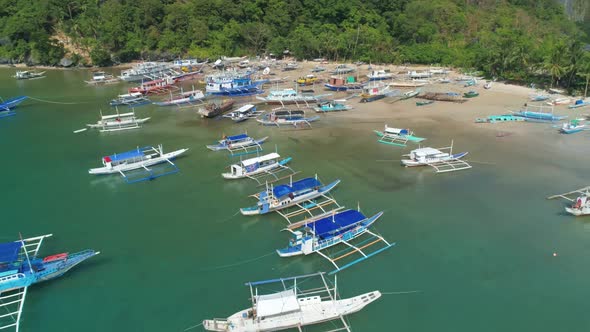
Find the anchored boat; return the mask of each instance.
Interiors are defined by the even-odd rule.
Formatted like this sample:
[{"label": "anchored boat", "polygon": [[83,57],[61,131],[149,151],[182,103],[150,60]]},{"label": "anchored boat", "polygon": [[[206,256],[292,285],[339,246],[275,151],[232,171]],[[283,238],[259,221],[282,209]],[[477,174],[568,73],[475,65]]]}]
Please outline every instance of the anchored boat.
[{"label": "anchored boat", "polygon": [[308,125],[311,129],[311,123],[319,120],[321,116],[305,117],[305,112],[301,110],[288,110],[280,109],[264,114],[259,118],[257,120],[260,124],[268,126],[275,126],[279,127],[283,125],[295,126],[296,127],[300,125]]},{"label": "anchored boat", "polygon": [[31,71],[17,71],[13,77],[17,79],[17,80],[34,79],[41,78],[45,77],[45,71],[41,72]]},{"label": "anchored boat", "polygon": [[558,130],[562,133],[567,134],[571,134],[579,132],[585,130],[586,125],[581,123],[579,120],[575,119],[576,120],[572,120],[569,122],[563,123],[562,127]]},{"label": "anchored boat", "polygon": [[262,111],[257,111],[257,107],[256,106],[251,104],[247,104],[242,106],[236,110],[229,113],[225,115],[222,116],[228,118],[229,118],[236,123],[245,121],[251,118],[255,118],[262,114]]},{"label": "anchored boat", "polygon": [[175,80],[171,77],[168,76],[163,78],[149,81],[145,82],[142,82],[140,86],[135,87],[128,89],[128,93],[140,93],[144,95],[151,94],[159,94],[168,92],[177,87],[174,86]]},{"label": "anchored boat", "polygon": [[282,159],[280,155],[276,152],[261,156],[240,161],[240,162],[229,166],[229,172],[222,173],[222,177],[226,179],[234,179],[249,178],[254,180],[260,184],[262,184],[261,179],[270,176],[274,178],[274,182],[281,179],[276,175],[284,170],[292,174],[296,174],[290,167],[286,166],[292,159],[290,157]]},{"label": "anchored boat", "polygon": [[256,96],[257,99],[265,102],[270,105],[278,105],[295,104],[298,106],[302,104],[309,107],[309,103],[314,103],[318,101],[321,97],[328,96],[328,94],[315,96],[310,94],[304,94],[293,89],[283,89],[281,90],[271,90],[268,96],[264,97]]},{"label": "anchored boat", "polygon": [[380,139],[377,141],[381,143],[405,147],[408,141],[415,143],[419,143],[427,139],[426,138],[418,137],[413,135],[413,131],[409,129],[404,129],[389,127],[386,124],[383,132],[375,130],[374,131]]},{"label": "anchored boat", "polygon": [[74,253],[62,253],[41,258],[37,255],[44,240],[53,234],[47,234],[41,236],[0,244],[0,307],[3,311],[0,315],[0,330],[9,329],[19,331],[21,316],[29,285],[58,278],[77,265],[90,258],[101,253],[90,249]]},{"label": "anchored boat", "polygon": [[239,154],[243,154],[261,151],[262,149],[261,143],[262,145],[268,138],[268,136],[259,139],[255,139],[251,137],[246,133],[238,135],[230,136],[224,136],[223,139],[219,140],[217,144],[205,146],[209,149],[213,151],[219,151],[226,150],[231,153],[233,156],[235,151],[242,152]]},{"label": "anchored boat", "polygon": [[305,178],[294,182],[291,180],[290,184],[285,184],[274,186],[268,184],[265,190],[252,196],[258,200],[257,205],[250,207],[240,209],[241,214],[247,216],[264,214],[284,209],[307,202],[326,195],[341,182],[337,180],[327,185],[323,185],[316,177]]},{"label": "anchored boat", "polygon": [[570,214],[576,216],[581,216],[590,215],[590,192],[589,194],[590,187],[586,187],[578,189],[566,193],[554,195],[546,198],[549,199],[561,198],[569,201],[573,205],[565,207],[565,211]]},{"label": "anchored boat", "polygon": [[[145,147],[125,152],[103,157],[102,160],[103,167],[95,168],[88,170],[89,174],[100,175],[119,173],[128,183],[133,183],[147,180],[151,180],[166,175],[173,174],[179,172],[178,167],[171,161],[189,150],[187,149],[180,149],[172,152],[164,153],[161,144],[157,148],[152,146]],[[163,163],[171,167],[161,172],[148,168]],[[140,178],[128,173],[137,169],[142,173]]]},{"label": "anchored boat", "polygon": [[160,102],[154,102],[155,105],[162,106],[176,106],[186,104],[192,104],[197,102],[201,102],[205,97],[205,96],[201,90],[194,90],[194,87],[192,91],[182,92],[176,95],[170,94],[170,98]]},{"label": "anchored boat", "polygon": [[160,62],[142,62],[135,65],[130,69],[121,71],[120,79],[124,81],[131,82],[141,81],[147,78],[148,79],[152,80],[156,77],[160,77],[170,73],[172,66],[170,63]]},{"label": "anchored boat", "polygon": [[[203,321],[202,326],[209,331],[257,332],[264,331],[276,331],[290,329],[297,329],[301,331],[304,326],[324,323],[329,324],[330,331],[351,331],[350,327],[344,317],[361,310],[366,306],[380,298],[381,294],[378,290],[345,299],[341,299],[338,293],[335,278],[333,284],[329,285],[330,279],[324,277],[324,273],[317,273],[308,275],[246,283],[250,288],[251,307],[240,311],[224,319],[217,318]],[[278,291],[268,292],[275,287],[281,287]]]},{"label": "anchored boat", "polygon": [[14,113],[14,108],[15,108],[22,102],[28,98],[27,96],[17,96],[19,97],[15,97],[4,100],[0,97],[0,118],[16,115],[15,111]]},{"label": "anchored boat", "polygon": [[134,111],[126,113],[119,113],[117,108],[117,113],[112,115],[104,115],[100,111],[101,119],[95,124],[87,124],[88,128],[100,129],[100,132],[108,132],[117,131],[140,128],[140,125],[148,121],[150,117],[139,119],[136,116]]},{"label": "anchored boat", "polygon": [[314,110],[319,113],[331,112],[340,111],[345,111],[350,110],[354,107],[341,103],[339,103],[335,101],[326,101],[328,102],[320,103],[316,106],[318,107],[314,107]]},{"label": "anchored boat", "polygon": [[388,70],[373,70],[367,74],[367,76],[370,81],[381,80],[386,80],[391,79],[393,78],[393,74]]},{"label": "anchored boat", "polygon": [[[412,150],[410,154],[402,155],[410,158],[401,160],[402,165],[406,167],[423,166],[430,166],[434,168],[437,173],[442,173],[463,170],[471,168],[471,165],[461,159],[469,153],[467,152],[463,152],[455,154],[452,154],[453,142],[450,147],[439,148],[437,149],[428,147]],[[443,152],[447,150],[450,152]]]},{"label": "anchored boat", "polygon": [[114,77],[114,76],[103,71],[95,71],[91,74],[93,75],[91,80],[87,81],[84,81],[88,84],[93,85],[102,85],[111,84],[119,82],[119,79]]},{"label": "anchored boat", "polygon": [[567,107],[571,109],[585,107],[590,105],[590,102],[582,99],[578,99],[580,100],[577,100],[571,105]]},{"label": "anchored boat", "polygon": [[110,105],[113,106],[120,106],[124,105],[129,106],[138,106],[147,104],[151,101],[140,92],[135,92],[133,93],[118,95],[116,99],[111,100]]}]

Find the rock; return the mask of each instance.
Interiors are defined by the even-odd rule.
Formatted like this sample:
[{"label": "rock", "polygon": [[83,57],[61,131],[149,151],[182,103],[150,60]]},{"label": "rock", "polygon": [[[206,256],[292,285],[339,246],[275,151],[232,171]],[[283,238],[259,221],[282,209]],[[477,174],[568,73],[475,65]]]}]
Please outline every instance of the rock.
[{"label": "rock", "polygon": [[59,65],[63,67],[68,67],[72,66],[74,62],[70,59],[66,57],[64,57],[60,60]]}]

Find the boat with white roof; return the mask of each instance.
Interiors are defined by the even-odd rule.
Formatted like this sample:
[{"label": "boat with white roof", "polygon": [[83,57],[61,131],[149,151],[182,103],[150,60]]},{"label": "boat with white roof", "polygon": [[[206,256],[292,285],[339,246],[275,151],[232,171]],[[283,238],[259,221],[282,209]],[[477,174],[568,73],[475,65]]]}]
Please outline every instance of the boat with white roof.
[{"label": "boat with white roof", "polygon": [[286,165],[293,159],[290,157],[282,159],[278,153],[274,152],[268,154],[244,160],[229,166],[229,171],[221,174],[224,179],[234,179],[249,178],[254,180],[261,184],[260,179],[271,175],[275,180],[281,180],[276,174],[282,171],[287,171],[293,174],[297,173],[287,166]]},{"label": "boat with white roof", "polygon": [[[430,166],[435,169],[436,173],[440,173],[456,171],[468,169],[472,167],[471,165],[461,159],[469,153],[467,152],[463,152],[455,154],[452,153],[453,146],[452,142],[450,147],[438,148],[434,148],[428,147],[416,149],[411,151],[410,154],[402,155],[410,158],[401,160],[402,165],[406,167],[425,166]],[[444,152],[448,150],[450,152]]]},{"label": "boat with white roof", "polygon": [[117,108],[117,113],[110,115],[104,115],[100,112],[101,117],[96,124],[87,124],[88,127],[94,129],[100,129],[100,132],[107,132],[141,128],[140,125],[150,120],[150,117],[142,118],[138,119],[135,114],[134,109],[132,112],[124,113],[119,113]]}]

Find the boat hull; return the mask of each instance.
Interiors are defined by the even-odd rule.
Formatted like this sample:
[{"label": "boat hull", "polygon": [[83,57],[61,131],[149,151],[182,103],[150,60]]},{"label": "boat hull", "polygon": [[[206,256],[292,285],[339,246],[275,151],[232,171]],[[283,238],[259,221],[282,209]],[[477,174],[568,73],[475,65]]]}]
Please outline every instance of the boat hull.
[{"label": "boat hull", "polygon": [[575,208],[567,207],[566,206],[565,211],[568,213],[575,216],[583,216],[590,215],[590,207]]},{"label": "boat hull", "polygon": [[119,173],[143,168],[166,162],[170,160],[174,159],[188,151],[188,149],[182,149],[175,151],[163,154],[164,155],[151,159],[143,160],[143,161],[130,164],[123,164],[112,167],[106,167],[94,168],[89,170],[89,174],[98,175],[102,175]]},{"label": "boat hull", "polygon": [[425,166],[435,163],[440,162],[445,162],[462,158],[468,154],[468,152],[462,152],[460,153],[451,155],[446,157],[440,158],[438,160],[424,161],[418,161],[409,159],[405,159],[401,160],[402,165],[406,167],[410,167]]}]

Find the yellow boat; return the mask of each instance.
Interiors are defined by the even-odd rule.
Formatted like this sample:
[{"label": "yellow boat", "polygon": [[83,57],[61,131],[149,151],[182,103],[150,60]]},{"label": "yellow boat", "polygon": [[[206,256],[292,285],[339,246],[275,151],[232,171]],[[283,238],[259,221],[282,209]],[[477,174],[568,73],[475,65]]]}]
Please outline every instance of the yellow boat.
[{"label": "yellow boat", "polygon": [[303,77],[299,77],[301,78],[297,79],[297,84],[302,85],[311,85],[315,83],[318,79],[315,75],[311,74],[310,74]]}]

